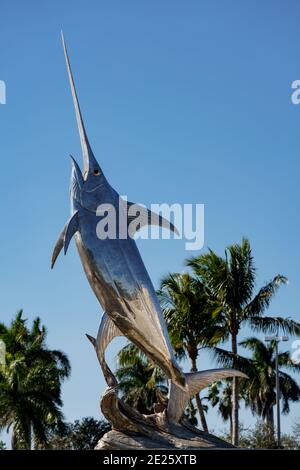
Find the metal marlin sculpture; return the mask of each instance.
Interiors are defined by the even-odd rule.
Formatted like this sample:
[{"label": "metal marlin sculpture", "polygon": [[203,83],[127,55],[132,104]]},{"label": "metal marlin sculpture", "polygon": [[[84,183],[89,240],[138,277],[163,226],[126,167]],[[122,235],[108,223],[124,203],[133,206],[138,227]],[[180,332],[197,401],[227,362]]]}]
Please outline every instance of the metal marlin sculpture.
[{"label": "metal marlin sculpture", "polygon": [[[104,312],[96,339],[88,335],[94,346],[106,380],[109,386],[116,386],[116,380],[105,361],[105,350],[112,339],[117,336],[125,336],[146,354],[146,356],[161,368],[169,379],[169,397],[167,413],[169,420],[175,422],[180,420],[188,400],[194,395],[214,381],[225,377],[244,376],[244,374],[232,369],[217,369],[185,374],[178,365],[171,345],[165,321],[153,286],[131,233],[128,227],[133,218],[130,214],[139,212],[139,225],[155,224],[176,231],[175,227],[165,219],[140,206],[124,201],[120,205],[120,196],[108,182],[92,150],[87,137],[78,100],[65,42],[62,35],[63,46],[77,121],[83,156],[83,172],[72,156],[71,195],[71,217],[63,229],[55,246],[52,258],[52,269],[61,249],[66,254],[70,241],[74,236],[83,267],[88,280]],[[103,204],[114,208],[117,221],[123,220],[126,225],[126,237],[100,238],[97,233],[97,225],[100,219],[96,209]]]}]

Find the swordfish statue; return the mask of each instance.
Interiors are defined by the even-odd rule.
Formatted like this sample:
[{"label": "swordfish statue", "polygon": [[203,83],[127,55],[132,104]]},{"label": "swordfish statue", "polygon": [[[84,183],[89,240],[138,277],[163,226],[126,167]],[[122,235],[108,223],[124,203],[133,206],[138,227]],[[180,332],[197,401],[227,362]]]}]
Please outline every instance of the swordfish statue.
[{"label": "swordfish statue", "polygon": [[[156,293],[133,238],[133,232],[128,227],[132,221],[132,213],[139,214],[139,226],[153,224],[164,227],[176,232],[176,228],[161,216],[153,213],[145,208],[125,201],[121,205],[119,195],[108,182],[90,146],[83,121],[65,42],[62,34],[62,41],[79,133],[83,157],[83,172],[72,156],[72,168],[70,192],[71,200],[71,216],[63,229],[55,246],[52,258],[52,269],[61,250],[66,254],[70,241],[74,237],[79,255],[87,278],[104,312],[100,324],[97,339],[87,335],[94,346],[107,383],[111,387],[117,387],[116,379],[105,361],[105,349],[115,336],[125,336],[144,352],[146,356],[163,370],[169,380],[169,397],[167,411],[168,420],[175,423],[180,421],[187,402],[194,395],[214,381],[227,377],[244,376],[241,372],[231,369],[215,369],[193,373],[183,373],[175,358],[164,319]],[[100,219],[97,209],[101,205],[114,208],[117,221],[126,221],[126,236],[106,237],[99,237],[97,233],[97,225]]]}]

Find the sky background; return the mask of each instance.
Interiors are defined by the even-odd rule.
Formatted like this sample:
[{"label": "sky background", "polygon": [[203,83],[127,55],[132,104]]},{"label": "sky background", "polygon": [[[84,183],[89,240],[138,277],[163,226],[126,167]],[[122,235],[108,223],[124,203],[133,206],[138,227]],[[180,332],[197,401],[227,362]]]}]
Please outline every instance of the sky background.
[{"label": "sky background", "polygon": [[[0,145],[1,167],[0,196],[1,229],[0,234],[0,320],[9,323],[20,307],[30,321],[38,315],[48,327],[48,347],[61,349],[68,354],[72,365],[72,377],[63,387],[64,412],[67,420],[88,416],[99,417],[99,397],[105,386],[95,354],[83,333],[96,334],[102,312],[86,280],[73,241],[66,257],[60,256],[53,272],[49,269],[53,247],[70,211],[69,204],[70,152],[81,161],[81,152],[60,38],[60,29],[64,30],[88,135],[95,154],[107,178],[119,193],[128,195],[128,200],[146,203],[205,203],[205,245],[222,254],[226,246],[246,236],[250,239],[257,268],[258,287],[278,273],[288,276],[289,284],[281,289],[269,310],[270,314],[288,316],[300,321],[299,218],[300,201],[299,162],[300,107],[291,103],[291,82],[300,78],[299,31],[300,4],[296,1],[212,1],[142,0],[21,2],[2,0],[0,22],[0,79],[7,83],[7,104],[0,106]],[[184,270],[184,260],[193,253],[185,251],[184,240],[145,240],[138,243],[143,259],[155,286],[166,273]],[[300,414],[300,404],[296,404],[282,423],[283,430],[289,430]],[[225,427],[217,413],[209,411],[208,426],[216,431]],[[109,348],[109,361],[113,365],[121,343],[118,339]],[[215,366],[207,355],[199,356],[198,367],[204,369]],[[242,421],[248,425],[252,419],[249,413],[242,412]],[[250,334],[245,329],[239,337]]]}]

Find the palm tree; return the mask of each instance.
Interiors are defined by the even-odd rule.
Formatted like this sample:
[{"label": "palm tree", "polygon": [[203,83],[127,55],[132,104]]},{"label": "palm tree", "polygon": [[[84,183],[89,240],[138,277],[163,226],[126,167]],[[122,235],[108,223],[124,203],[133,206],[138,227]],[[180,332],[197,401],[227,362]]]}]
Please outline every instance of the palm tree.
[{"label": "palm tree", "polygon": [[[207,253],[187,260],[187,265],[191,267],[194,273],[205,286],[210,294],[212,300],[218,302],[219,306],[213,314],[221,313],[224,327],[230,333],[232,354],[237,355],[238,334],[242,325],[246,323],[255,331],[266,332],[277,332],[280,328],[284,333],[300,335],[300,325],[295,321],[278,317],[265,317],[264,313],[279,287],[287,282],[287,278],[278,274],[255,294],[255,269],[250,244],[247,239],[243,239],[241,244],[234,244],[226,248],[224,259],[211,250]],[[238,422],[239,397],[238,378],[233,378],[232,395],[233,399],[232,406],[232,421],[233,425],[232,444],[238,445]],[[237,367],[234,362],[232,367]]]},{"label": "palm tree", "polygon": [[167,399],[168,389],[166,385],[166,378],[161,370],[150,361],[143,352],[142,352],[134,345],[129,343],[119,352],[117,357],[118,361],[118,368],[116,373],[119,383],[119,388],[122,394],[122,397],[125,402],[143,414],[150,414],[160,410],[158,405]]},{"label": "palm tree", "polygon": [[[274,433],[274,407],[276,403],[276,363],[274,341],[267,345],[262,341],[255,337],[251,337],[239,343],[240,346],[246,348],[252,352],[252,358],[247,358],[239,355],[234,357],[231,352],[220,349],[215,350],[216,357],[221,364],[230,367],[235,362],[240,370],[247,374],[248,380],[241,379],[241,393],[246,405],[251,409],[252,413],[257,415],[263,419],[267,427]],[[279,382],[280,396],[282,399],[282,413],[286,414],[290,411],[289,402],[298,402],[300,399],[300,388],[295,380],[287,373],[281,369],[286,369],[295,372],[300,372],[300,365],[292,362],[288,351],[278,354],[279,374]]]},{"label": "palm tree", "polygon": [[[162,280],[160,290],[158,293],[170,336],[170,338],[176,354],[179,359],[188,356],[191,362],[191,372],[197,372],[197,357],[201,348],[210,347],[218,342],[226,333],[212,313],[216,306],[215,302],[210,300],[202,282],[192,277],[188,274],[182,274],[177,273],[170,274]],[[203,430],[208,432],[208,428],[200,395],[196,393],[195,398]]]},{"label": "palm tree", "polygon": [[12,429],[12,449],[30,449],[33,440],[35,447],[47,446],[47,431],[52,426],[62,424],[61,399],[61,382],[70,375],[70,364],[65,354],[60,351],[50,350],[45,346],[46,330],[44,326],[40,327],[40,322],[38,318],[34,321],[31,330],[27,328],[26,321],[22,316],[21,310],[8,328],[0,323],[0,338],[6,343],[6,364],[0,366],[0,429]]},{"label": "palm tree", "polygon": [[219,381],[214,383],[210,386],[207,398],[210,403],[214,407],[218,405],[218,411],[222,418],[224,422],[229,421],[230,425],[230,437],[232,434],[232,388],[230,380],[226,380],[221,382]]}]

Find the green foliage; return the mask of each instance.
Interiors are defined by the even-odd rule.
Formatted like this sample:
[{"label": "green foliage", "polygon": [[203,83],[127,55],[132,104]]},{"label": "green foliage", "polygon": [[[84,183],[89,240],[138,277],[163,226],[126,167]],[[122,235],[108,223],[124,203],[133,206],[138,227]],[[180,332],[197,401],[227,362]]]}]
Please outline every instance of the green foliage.
[{"label": "green foliage", "polygon": [[[271,427],[266,423],[259,421],[252,427],[245,427],[242,425],[240,425],[239,432],[240,437],[239,446],[240,448],[251,449],[277,449],[277,444],[272,427]],[[292,435],[288,434],[283,434],[281,437],[282,448],[287,449],[300,449],[300,443],[299,436]],[[232,440],[230,434],[220,435],[219,437],[229,442]]]},{"label": "green foliage", "polygon": [[[222,338],[226,337],[226,332],[220,323],[220,313],[216,310],[217,304],[215,301],[211,300],[205,287],[202,282],[188,274],[175,273],[167,276],[162,280],[160,289],[158,293],[162,309],[167,325],[171,341],[178,359],[188,357],[191,362],[191,372],[197,372],[197,359],[200,349],[213,347]],[[208,432],[207,424],[204,412],[204,408],[199,393],[195,397],[203,430]],[[190,419],[195,422],[195,417],[191,415]]]},{"label": "green foliage", "polygon": [[224,422],[230,421],[231,425],[232,405],[232,383],[230,379],[219,381],[214,383],[209,387],[208,392],[207,399],[213,407],[218,406],[218,411],[222,418]]},{"label": "green foliage", "polygon": [[217,302],[211,300],[202,282],[187,274],[176,273],[167,275],[161,282],[161,286],[158,294],[172,343],[179,359],[187,356],[194,359],[197,357],[199,348],[213,346],[222,338],[227,334],[220,323],[218,316],[216,313]]},{"label": "green foliage", "polygon": [[46,345],[46,328],[40,324],[40,319],[36,318],[29,330],[20,310],[9,327],[0,323],[0,338],[6,343],[6,365],[0,365],[0,429],[12,429],[12,449],[30,449],[33,443],[35,448],[40,447],[47,447],[47,432],[54,426],[62,423],[63,417],[61,410],[62,405],[61,394],[61,383],[70,375],[70,364],[65,354],[60,351],[48,349]]},{"label": "green foliage", "polygon": [[265,423],[258,422],[254,427],[255,428],[246,429],[240,433],[240,438],[239,447],[246,448],[260,449],[261,448],[270,449],[274,449],[278,446],[275,439],[273,427]]},{"label": "green foliage", "polygon": [[156,366],[133,344],[127,344],[118,354],[118,368],[116,373],[119,383],[119,389],[125,402],[143,414],[150,414],[154,412],[155,403],[163,402],[166,398],[168,391],[166,378],[162,371]]},{"label": "green foliage", "polygon": [[[167,380],[163,372],[157,367],[134,345],[130,343],[125,346],[118,354],[118,366],[116,373],[119,383],[119,388],[123,400],[128,404],[143,414],[151,414],[157,411],[161,411],[167,407],[167,395],[168,393]],[[197,411],[192,400],[190,400],[185,412],[186,417],[192,425],[197,425]]]},{"label": "green foliage", "polygon": [[[240,385],[241,396],[245,401],[246,406],[250,407],[251,411],[265,420],[272,429],[273,425],[273,408],[276,402],[276,395],[275,391],[276,379],[275,356],[274,343],[267,344],[255,337],[250,337],[239,344],[252,352],[252,357],[248,358],[238,355],[234,355],[230,352],[220,349],[215,349],[215,354],[219,363],[227,367],[236,367],[247,375],[249,379],[240,379]],[[300,365],[293,363],[290,358],[289,351],[278,353],[279,371],[279,383],[281,398],[282,408],[281,412],[286,415],[289,411],[289,406],[290,402],[298,402],[300,399],[300,389],[297,383],[284,369],[296,372],[300,372]]]},{"label": "green foliage", "polygon": [[193,400],[190,400],[188,404],[184,413],[184,416],[187,418],[191,425],[196,426],[197,426],[198,422],[197,417],[197,410],[196,408]]},{"label": "green foliage", "polygon": [[295,423],[294,422],[293,430],[293,434],[296,440],[297,439],[300,443],[300,421]]},{"label": "green foliage", "polygon": [[[187,265],[192,268],[194,274],[209,295],[210,301],[217,304],[216,311],[224,331],[230,332],[231,340],[231,363],[233,367],[238,369],[237,354],[237,337],[242,326],[248,326],[255,331],[268,332],[280,331],[293,335],[300,335],[300,324],[292,320],[279,317],[268,317],[264,315],[279,287],[288,282],[286,277],[278,274],[255,293],[256,270],[249,241],[244,238],[240,244],[234,244],[226,248],[224,257],[219,256],[211,250],[207,253],[187,260]],[[234,377],[232,391],[232,441],[236,446],[238,442],[238,423],[239,379]],[[219,357],[222,363],[221,351]]]},{"label": "green foliage", "polygon": [[0,452],[2,450],[6,450],[6,446],[4,442],[2,441],[0,441]]},{"label": "green foliage", "polygon": [[79,420],[75,420],[74,423],[68,423],[61,427],[57,427],[50,432],[48,440],[50,449],[55,450],[93,450],[95,447],[99,439],[107,432],[111,429],[110,424],[103,420],[96,420],[91,417],[86,417]]},{"label": "green foliage", "polygon": [[231,335],[237,334],[241,326],[245,323],[257,331],[270,332],[280,329],[285,333],[296,335],[300,335],[300,324],[292,320],[279,317],[264,317],[263,315],[280,286],[287,283],[287,278],[279,274],[266,284],[255,294],[256,271],[249,240],[243,239],[241,244],[234,244],[226,248],[224,259],[211,250],[207,253],[187,260],[187,265],[191,267],[195,275],[202,282],[210,296],[210,300],[217,303],[223,319]]}]

